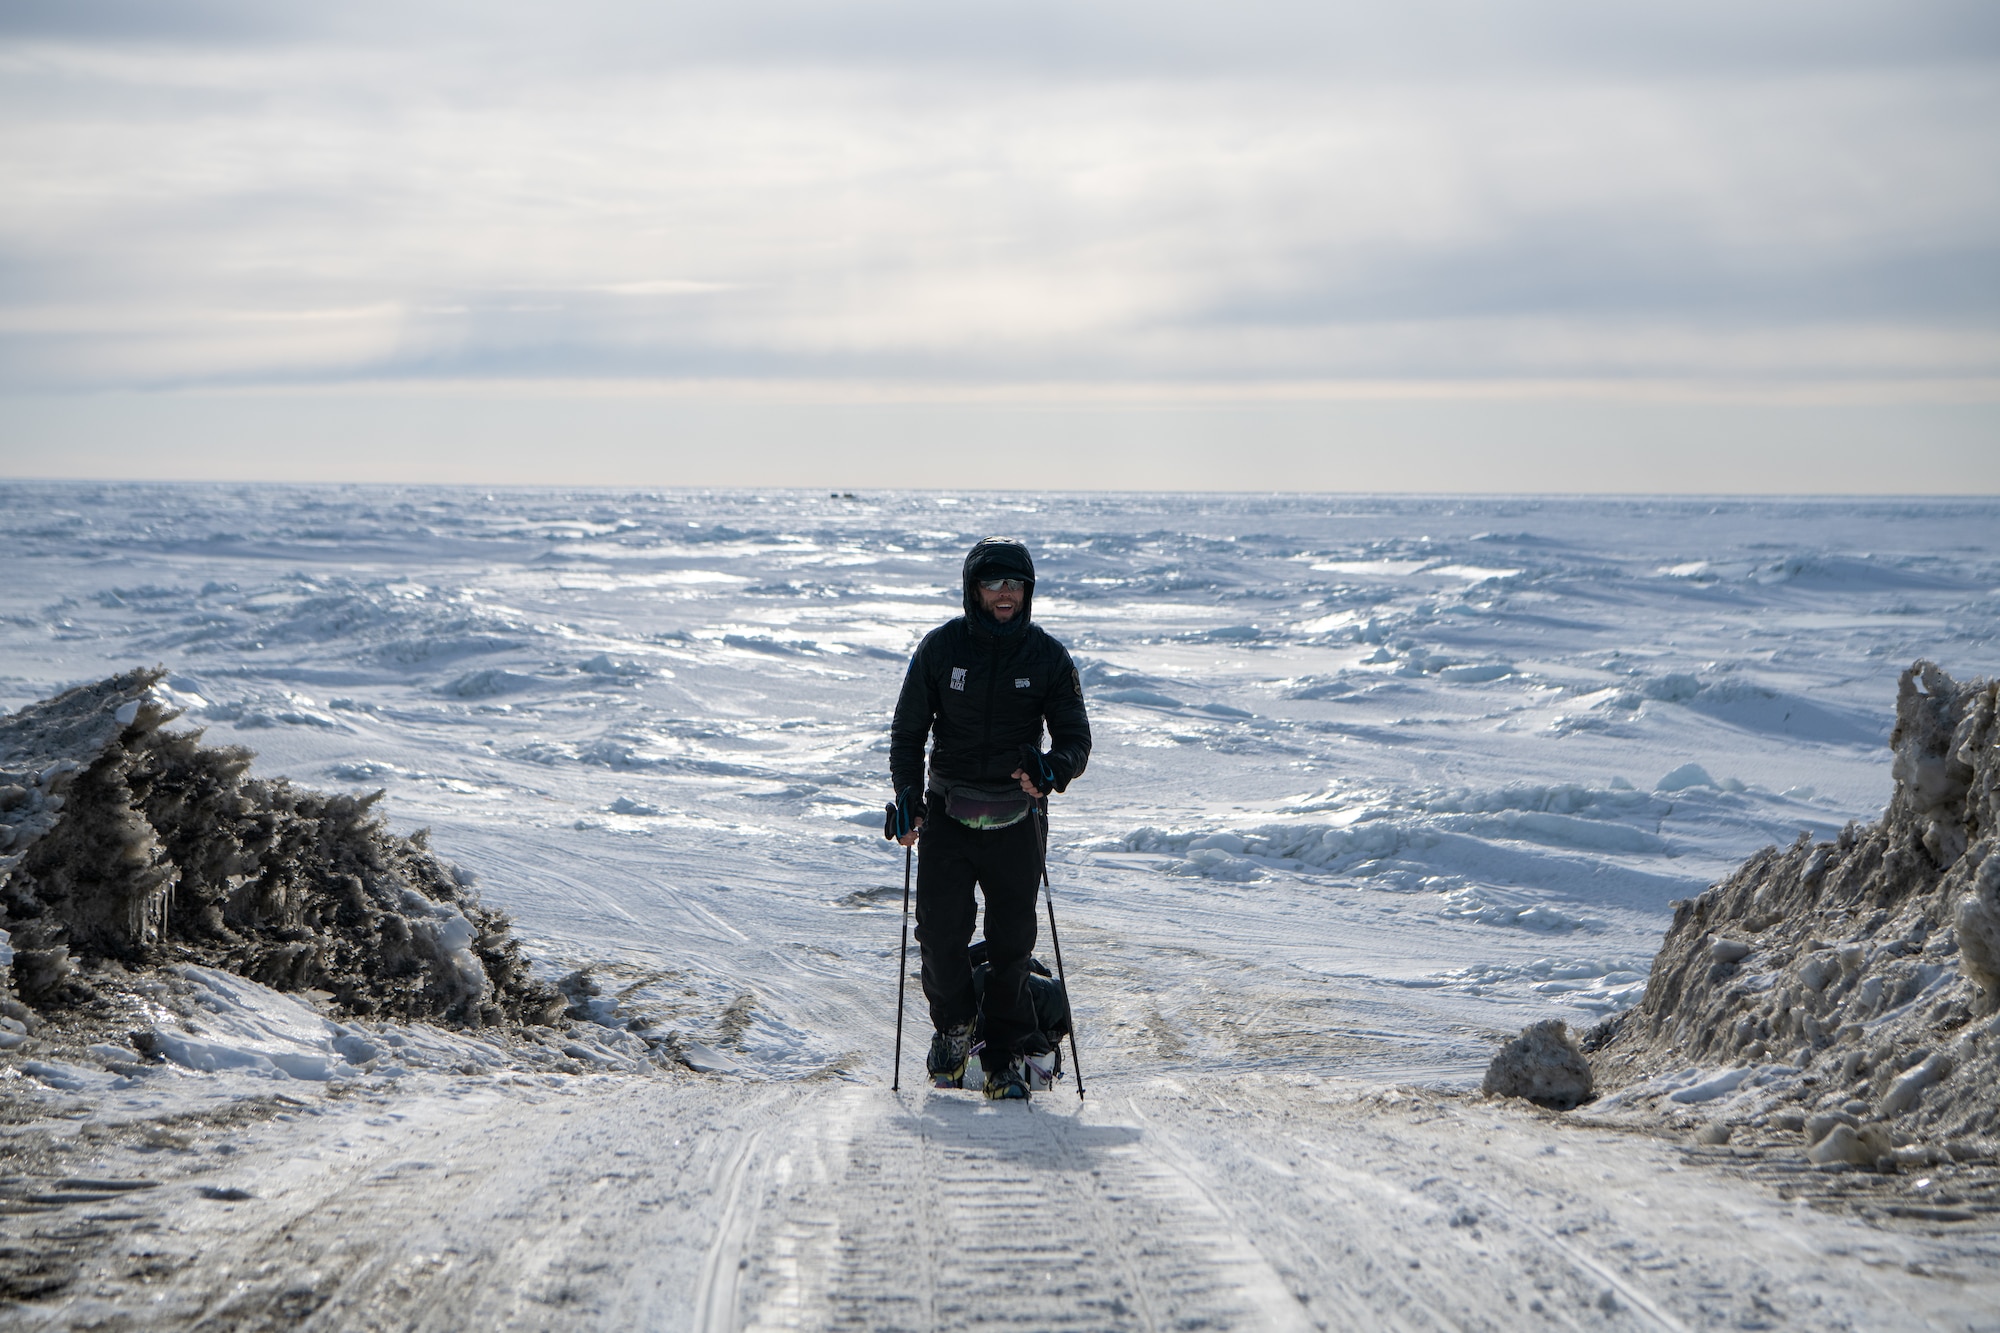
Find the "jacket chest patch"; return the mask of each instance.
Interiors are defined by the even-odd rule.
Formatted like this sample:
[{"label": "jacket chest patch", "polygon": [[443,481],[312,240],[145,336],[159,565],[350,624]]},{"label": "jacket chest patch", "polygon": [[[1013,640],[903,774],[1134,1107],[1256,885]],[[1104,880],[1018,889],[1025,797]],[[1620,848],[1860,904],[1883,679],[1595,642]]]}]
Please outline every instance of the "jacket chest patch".
[{"label": "jacket chest patch", "polygon": [[1014,687],[1018,689],[1025,689],[1029,688],[1031,683],[1030,678],[1015,678],[1014,683]]},{"label": "jacket chest patch", "polygon": [[967,668],[959,667],[952,667],[950,678],[950,688],[960,691],[964,691],[966,687]]}]

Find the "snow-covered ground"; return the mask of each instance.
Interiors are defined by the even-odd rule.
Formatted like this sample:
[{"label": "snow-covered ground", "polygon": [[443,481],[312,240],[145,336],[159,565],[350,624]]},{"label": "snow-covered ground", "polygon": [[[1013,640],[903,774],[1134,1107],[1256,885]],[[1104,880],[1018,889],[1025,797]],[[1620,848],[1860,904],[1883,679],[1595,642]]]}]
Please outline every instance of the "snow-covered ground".
[{"label": "snow-covered ground", "polygon": [[[366,1306],[388,1324],[708,1327],[756,1324],[931,1327],[1030,1312],[1044,1326],[1775,1326],[2000,1326],[2000,1268],[1990,1231],[1915,1236],[1780,1202],[1775,1186],[1687,1162],[1673,1146],[1465,1100],[1499,1037],[1552,1013],[1584,1024],[1636,1001],[1674,900],[1692,895],[1764,844],[1876,817],[1890,790],[1886,742],[1896,671],[1924,655],[1964,677],[1993,672],[2000,615],[2000,503],[1256,497],[555,493],[368,488],[0,486],[0,707],[155,661],[208,739],[257,749],[259,770],[322,788],[387,789],[387,815],[475,873],[553,975],[592,962],[609,993],[678,1032],[716,1076],[497,1074],[463,1051],[362,1076],[303,1082],[245,1071],[172,1079],[43,1066],[105,1129],[100,1163],[81,1139],[57,1153],[81,1178],[149,1149],[187,1181],[242,1187],[252,1201],[140,1191],[186,1251],[236,1235],[235,1263],[270,1265],[244,1289],[334,1324]],[[1080,1110],[1067,1088],[1024,1111],[888,1087],[903,858],[880,839],[888,708],[917,635],[954,612],[963,550],[993,532],[1027,539],[1040,565],[1036,618],[1077,652],[1098,742],[1090,771],[1054,806],[1052,875],[1091,1095]],[[196,1105],[233,1127],[162,1149],[130,1126]],[[170,1283],[182,1313],[212,1312],[231,1279],[198,1271]],[[927,1033],[913,1002],[903,1069],[913,1076]],[[104,1277],[102,1312],[127,1308],[134,1279]]]}]

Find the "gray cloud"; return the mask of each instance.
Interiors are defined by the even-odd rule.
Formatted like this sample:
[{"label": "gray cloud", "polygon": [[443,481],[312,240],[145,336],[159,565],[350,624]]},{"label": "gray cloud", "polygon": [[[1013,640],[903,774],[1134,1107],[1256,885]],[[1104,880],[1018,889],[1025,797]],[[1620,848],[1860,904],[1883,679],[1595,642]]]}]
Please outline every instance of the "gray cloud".
[{"label": "gray cloud", "polygon": [[1880,68],[1904,64],[1986,63],[2000,50],[2000,13],[1983,0],[1768,0],[1754,6],[1722,0],[1643,0],[1614,6],[1587,0],[1413,0],[1394,6],[1243,0],[1227,9],[1188,0],[1029,0],[938,3],[933,0],[753,0],[725,6],[651,5],[622,0],[581,0],[558,11],[522,0],[359,0],[343,5],[272,4],[268,0],[16,0],[0,11],[0,39],[59,39],[111,45],[162,44],[227,45],[338,44],[385,49],[422,48],[593,69],[714,63],[743,64],[1008,66],[1035,71],[1178,73],[1311,70],[1433,75],[1569,68],[1611,75]]},{"label": "gray cloud", "polygon": [[0,171],[11,184],[0,226],[0,382],[21,389],[538,377],[1120,382],[1583,377],[1991,377],[2000,374],[1999,8],[1987,3],[1419,3],[1406,6],[914,3],[710,6],[460,4],[291,6],[17,2],[0,13]]}]

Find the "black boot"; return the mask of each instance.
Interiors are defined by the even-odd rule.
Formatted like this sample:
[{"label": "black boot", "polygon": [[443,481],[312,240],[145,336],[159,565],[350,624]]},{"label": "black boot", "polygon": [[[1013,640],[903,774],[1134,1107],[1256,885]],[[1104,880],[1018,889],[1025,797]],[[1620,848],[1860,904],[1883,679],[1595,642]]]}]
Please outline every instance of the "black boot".
[{"label": "black boot", "polygon": [[926,1062],[926,1066],[934,1088],[962,1088],[971,1042],[972,1024],[967,1022],[934,1032]]}]

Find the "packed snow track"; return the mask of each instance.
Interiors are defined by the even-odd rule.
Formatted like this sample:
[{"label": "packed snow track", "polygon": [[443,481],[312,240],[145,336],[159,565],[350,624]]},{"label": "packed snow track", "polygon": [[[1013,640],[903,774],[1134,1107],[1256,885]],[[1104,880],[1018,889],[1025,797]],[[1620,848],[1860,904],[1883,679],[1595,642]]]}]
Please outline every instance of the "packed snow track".
[{"label": "packed snow track", "polygon": [[[289,1122],[235,1125],[226,1166],[204,1159],[199,1143],[156,1154],[147,1189],[99,1190],[35,1220],[43,1236],[65,1235],[84,1268],[64,1301],[14,1308],[14,1327],[412,1329],[1308,1329],[2000,1327],[2000,1245],[1992,1225],[1888,1230],[1781,1198],[1771,1186],[1701,1163],[1675,1144],[1464,1097],[1309,1078],[1155,1078],[1101,1085],[1082,1106],[1065,1090],[1019,1106],[948,1093],[847,1084],[763,1085],[685,1077],[506,1083],[468,1079],[455,1096],[344,1106]],[[52,1176],[16,1199],[58,1199],[65,1179]]]}]

